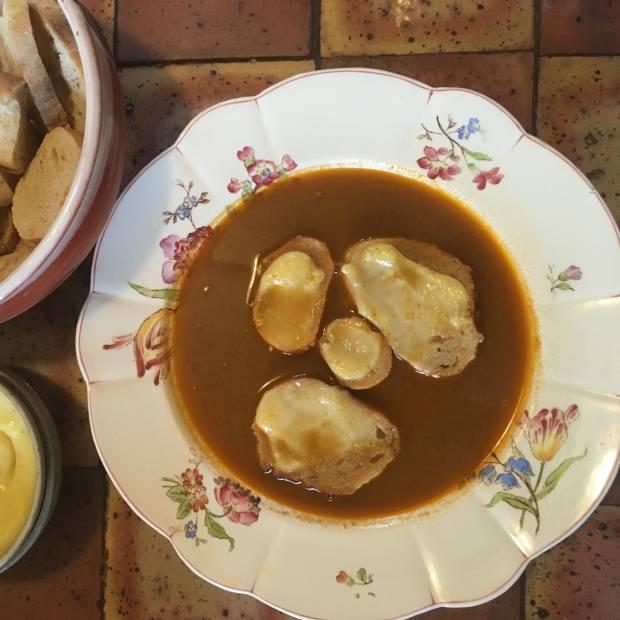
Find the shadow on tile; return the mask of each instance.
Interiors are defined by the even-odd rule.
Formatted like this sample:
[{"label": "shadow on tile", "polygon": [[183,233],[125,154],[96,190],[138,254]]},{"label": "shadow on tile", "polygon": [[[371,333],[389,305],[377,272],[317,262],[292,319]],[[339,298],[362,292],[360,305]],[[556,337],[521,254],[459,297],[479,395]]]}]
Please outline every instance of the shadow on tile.
[{"label": "shadow on tile", "polygon": [[54,514],[42,536],[24,558],[0,577],[1,617],[5,620],[21,618],[44,618],[48,620],[98,617],[98,610],[100,594],[100,575],[102,556],[102,542],[104,473],[98,469],[70,469],[65,470],[59,501]]}]

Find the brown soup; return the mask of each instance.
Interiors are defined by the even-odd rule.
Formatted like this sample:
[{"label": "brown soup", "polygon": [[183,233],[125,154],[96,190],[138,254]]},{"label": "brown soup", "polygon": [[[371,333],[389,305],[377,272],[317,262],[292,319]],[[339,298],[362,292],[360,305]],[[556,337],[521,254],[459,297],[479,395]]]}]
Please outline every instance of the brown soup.
[{"label": "brown soup", "polygon": [[[289,507],[314,514],[342,518],[370,518],[400,513],[442,495],[472,473],[506,432],[527,391],[532,373],[536,338],[528,298],[509,256],[491,230],[459,201],[428,185],[396,174],[375,170],[336,168],[297,173],[280,180],[231,211],[216,227],[184,280],[173,335],[173,374],[178,400],[192,430],[207,451],[235,477],[258,493]],[[405,362],[395,359],[391,375],[373,389],[354,392],[356,397],[383,412],[400,429],[401,452],[382,474],[350,496],[330,497],[265,474],[260,468],[251,427],[262,386],[276,377],[301,374],[335,382],[316,348],[299,355],[287,355],[271,350],[258,335],[245,299],[254,257],[266,254],[300,233],[326,241],[337,264],[349,245],[368,237],[405,237],[433,243],[472,267],[476,291],[476,325],[485,338],[474,361],[459,375],[438,379],[418,374]],[[350,313],[355,308],[339,275],[330,286],[322,323]]]}]

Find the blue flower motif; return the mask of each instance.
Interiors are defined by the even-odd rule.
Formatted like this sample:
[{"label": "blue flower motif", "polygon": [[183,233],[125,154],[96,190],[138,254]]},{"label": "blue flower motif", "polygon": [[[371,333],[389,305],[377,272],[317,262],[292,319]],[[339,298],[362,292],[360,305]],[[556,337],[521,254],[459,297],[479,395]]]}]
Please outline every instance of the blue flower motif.
[{"label": "blue flower motif", "polygon": [[480,471],[478,475],[479,479],[487,485],[491,484],[495,481],[497,474],[495,467],[490,464],[483,467]]},{"label": "blue flower motif", "polygon": [[501,473],[496,477],[495,482],[497,483],[501,483],[504,489],[504,490],[508,490],[512,488],[519,487],[520,485],[516,477],[511,473]]},{"label": "blue flower motif", "polygon": [[534,474],[530,464],[528,460],[522,457],[517,458],[511,457],[505,462],[505,467],[506,471],[519,473],[528,476],[533,476]]},{"label": "blue flower motif", "polygon": [[194,521],[189,521],[185,524],[184,529],[185,533],[185,537],[191,539],[195,539],[197,534],[197,525]]},{"label": "blue flower motif", "polygon": [[459,127],[457,131],[458,138],[461,140],[467,140],[472,135],[480,131],[481,127],[479,119],[472,116],[468,121],[466,125]]}]

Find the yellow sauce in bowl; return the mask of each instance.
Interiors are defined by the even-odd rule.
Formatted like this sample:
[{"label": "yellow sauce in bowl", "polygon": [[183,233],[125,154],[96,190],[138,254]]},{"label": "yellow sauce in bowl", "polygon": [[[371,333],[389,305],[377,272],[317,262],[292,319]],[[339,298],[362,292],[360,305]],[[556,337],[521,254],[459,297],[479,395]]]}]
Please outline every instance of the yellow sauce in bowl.
[{"label": "yellow sauce in bowl", "polygon": [[0,559],[6,554],[20,537],[29,521],[37,492],[38,470],[32,434],[24,419],[23,415],[10,399],[0,389]]}]

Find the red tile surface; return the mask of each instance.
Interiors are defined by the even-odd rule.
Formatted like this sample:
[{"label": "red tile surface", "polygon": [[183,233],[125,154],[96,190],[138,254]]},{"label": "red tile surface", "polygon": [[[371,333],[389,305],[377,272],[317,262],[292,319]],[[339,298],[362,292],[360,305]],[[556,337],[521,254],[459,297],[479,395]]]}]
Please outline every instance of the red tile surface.
[{"label": "red tile surface", "polygon": [[567,53],[615,52],[620,52],[620,3],[615,0],[542,0],[540,49],[542,54]]},{"label": "red tile surface", "polygon": [[414,0],[371,1],[365,0],[321,0],[321,40],[323,56],[428,53],[443,51],[457,52],[487,50],[528,49],[533,46],[533,0],[454,0],[450,2],[421,2]]},{"label": "red tile surface", "polygon": [[310,48],[310,0],[304,0],[174,0],[120,0],[118,19],[118,59],[122,62],[128,61],[224,58],[238,58],[306,55]]},{"label": "red tile surface", "polygon": [[540,61],[538,113],[538,132],[540,137],[562,152],[582,170],[605,199],[616,219],[620,221],[620,57],[568,57],[564,58],[544,58]]},{"label": "red tile surface", "polygon": [[169,541],[141,521],[129,508],[115,490],[111,486],[108,498],[106,544],[107,549],[105,601],[104,610],[106,620],[128,619],[137,620],[155,618],[165,620],[176,618],[183,620],[223,620],[284,620],[288,617],[247,596],[227,592],[209,584],[195,576],[180,560]]},{"label": "red tile surface", "polygon": [[[81,4],[90,12],[99,26],[111,50],[113,49],[114,27],[114,22],[115,6],[116,0],[81,0]],[[122,2],[122,0],[117,1]]]},{"label": "red tile surface", "polygon": [[90,265],[89,259],[58,289],[45,300],[29,311],[18,317],[0,325],[0,365],[8,365],[33,385],[43,399],[56,423],[60,435],[65,465],[92,466],[99,462],[91,436],[87,409],[85,388],[75,355],[75,327],[79,313],[89,291]]},{"label": "red tile surface", "polygon": [[43,535],[25,557],[0,577],[0,617],[4,620],[62,620],[99,618],[101,604],[101,567],[103,556],[103,546],[102,542],[104,473],[99,469],[72,469],[65,469],[59,502],[53,517]]},{"label": "red tile surface", "polygon": [[507,108],[528,130],[531,126],[533,54],[529,52],[490,54],[439,54],[408,56],[350,57],[324,58],[321,67],[367,66],[407,75],[432,86],[454,86],[472,89],[492,97]]},{"label": "red tile surface", "polygon": [[125,178],[128,179],[163,149],[171,145],[193,116],[216,102],[235,97],[256,94],[269,85],[293,74],[315,69],[312,61],[296,62],[274,62],[168,65],[160,67],[140,67],[123,69],[121,73],[121,80],[126,102],[126,112],[129,130],[128,161]]},{"label": "red tile surface", "polygon": [[603,506],[574,534],[565,541],[540,557],[528,568],[526,578],[526,620],[536,620],[543,618],[567,620],[610,620],[617,617],[620,604],[620,507]]}]

